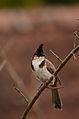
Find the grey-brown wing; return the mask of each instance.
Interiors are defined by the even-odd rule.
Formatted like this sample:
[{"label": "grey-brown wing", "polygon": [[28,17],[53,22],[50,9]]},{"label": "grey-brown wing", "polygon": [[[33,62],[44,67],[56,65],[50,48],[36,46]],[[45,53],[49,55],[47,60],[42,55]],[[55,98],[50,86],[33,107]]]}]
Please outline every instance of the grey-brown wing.
[{"label": "grey-brown wing", "polygon": [[45,59],[46,64],[47,66],[47,70],[52,74],[56,71],[55,66],[47,59]]},{"label": "grey-brown wing", "polygon": [[[50,60],[45,59],[47,67],[47,69],[52,75],[56,70],[56,69],[54,65],[53,66],[52,62],[48,61]],[[58,81],[61,86],[61,82],[58,76],[56,76],[55,84],[56,86]]]}]

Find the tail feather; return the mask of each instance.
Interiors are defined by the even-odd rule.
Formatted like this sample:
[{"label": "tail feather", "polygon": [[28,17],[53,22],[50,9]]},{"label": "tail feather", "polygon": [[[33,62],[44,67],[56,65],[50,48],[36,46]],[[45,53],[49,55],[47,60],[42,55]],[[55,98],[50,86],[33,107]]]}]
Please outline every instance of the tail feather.
[{"label": "tail feather", "polygon": [[61,111],[62,107],[62,104],[61,99],[59,94],[58,89],[53,89],[52,92],[52,99],[53,107],[56,109],[60,109]]}]

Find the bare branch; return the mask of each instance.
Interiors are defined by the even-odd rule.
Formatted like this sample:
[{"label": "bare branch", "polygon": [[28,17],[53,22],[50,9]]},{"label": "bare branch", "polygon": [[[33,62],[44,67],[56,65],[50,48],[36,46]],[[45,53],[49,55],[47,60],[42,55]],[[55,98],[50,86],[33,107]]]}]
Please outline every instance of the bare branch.
[{"label": "bare branch", "polygon": [[74,34],[74,41],[73,48],[77,47],[76,46],[76,39],[77,41],[76,37],[77,31],[75,31]]},{"label": "bare branch", "polygon": [[27,99],[20,89],[14,86],[14,89],[20,94],[21,94],[24,99],[27,105],[29,103]]},{"label": "bare branch", "polygon": [[79,45],[75,47],[67,56],[59,66],[55,72],[54,72],[52,77],[43,84],[39,90],[40,91],[37,91],[34,97],[30,103],[29,103],[24,112],[22,116],[22,119],[26,119],[27,114],[28,114],[32,107],[39,97],[44,90],[50,83],[53,79],[53,77],[55,77],[61,70],[63,68],[73,55],[73,54],[79,50]]},{"label": "bare branch", "polygon": [[22,79],[21,79],[12,66],[10,62],[9,62],[7,57],[6,54],[4,54],[7,60],[6,68],[9,73],[9,74],[13,80],[16,86],[16,88],[17,86],[19,90],[22,90],[23,94],[24,94],[28,101],[30,101],[30,100],[27,94],[27,91]]},{"label": "bare branch", "polygon": [[61,62],[62,62],[62,59],[50,49],[49,51]]}]

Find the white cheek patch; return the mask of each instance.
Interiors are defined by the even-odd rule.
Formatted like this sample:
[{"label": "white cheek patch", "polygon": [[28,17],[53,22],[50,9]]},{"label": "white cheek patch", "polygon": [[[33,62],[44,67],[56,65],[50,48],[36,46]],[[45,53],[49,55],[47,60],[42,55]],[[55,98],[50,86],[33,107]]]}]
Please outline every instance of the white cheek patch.
[{"label": "white cheek patch", "polygon": [[45,57],[38,57],[40,58],[35,58],[32,62],[32,63],[34,67],[39,67],[39,65],[40,65],[43,60],[44,62]]}]

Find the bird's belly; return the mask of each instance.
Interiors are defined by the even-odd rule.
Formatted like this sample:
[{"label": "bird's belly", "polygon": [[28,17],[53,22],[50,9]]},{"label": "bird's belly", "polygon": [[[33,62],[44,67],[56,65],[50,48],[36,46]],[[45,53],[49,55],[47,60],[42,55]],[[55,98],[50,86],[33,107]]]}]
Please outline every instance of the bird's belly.
[{"label": "bird's belly", "polygon": [[45,67],[41,68],[37,68],[34,72],[35,75],[38,79],[39,80],[43,82],[44,82],[49,79],[52,75],[47,69],[48,68]]}]

